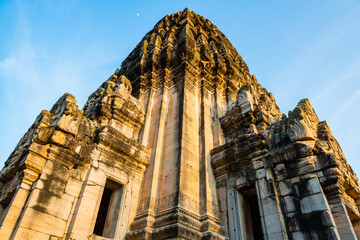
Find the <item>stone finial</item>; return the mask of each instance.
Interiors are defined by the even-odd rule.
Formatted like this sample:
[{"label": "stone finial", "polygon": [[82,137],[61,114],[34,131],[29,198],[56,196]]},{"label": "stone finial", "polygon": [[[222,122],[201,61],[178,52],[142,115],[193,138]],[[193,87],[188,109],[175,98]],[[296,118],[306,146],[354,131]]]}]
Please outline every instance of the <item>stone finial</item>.
[{"label": "stone finial", "polygon": [[255,97],[254,99],[253,93],[254,91],[253,86],[249,85],[246,84],[241,87],[237,96],[237,106],[241,108],[241,113],[245,113],[249,111],[253,111],[254,109],[254,104],[256,104],[257,103]]},{"label": "stone finial", "polygon": [[78,106],[76,105],[76,101],[74,96],[70,94],[66,93],[55,103],[50,112],[54,116],[50,123],[50,126],[55,128],[55,127],[60,129],[75,136],[77,135],[83,114],[83,110],[79,110]]},{"label": "stone finial", "polygon": [[289,116],[287,121],[288,129],[288,133],[289,137],[292,142],[300,140],[314,140],[317,136],[317,125],[319,122],[315,112],[312,107],[308,99],[302,99],[294,110],[289,112]]},{"label": "stone finial", "polygon": [[116,89],[116,94],[118,95],[122,95],[125,97],[123,98],[128,98],[131,94],[132,90],[132,86],[130,81],[123,75],[122,75],[117,79],[116,83],[120,85],[119,86],[117,90]]}]

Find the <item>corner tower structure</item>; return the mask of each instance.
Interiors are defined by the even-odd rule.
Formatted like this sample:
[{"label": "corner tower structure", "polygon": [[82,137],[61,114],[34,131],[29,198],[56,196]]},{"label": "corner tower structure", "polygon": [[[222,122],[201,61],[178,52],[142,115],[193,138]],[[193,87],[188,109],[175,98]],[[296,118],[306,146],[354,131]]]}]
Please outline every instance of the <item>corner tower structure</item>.
[{"label": "corner tower structure", "polygon": [[207,19],[186,9],[161,19],[127,57],[120,68],[91,95],[82,110],[78,109],[75,98],[69,94],[62,96],[50,111],[42,111],[32,126],[20,141],[0,172],[0,212],[1,216],[0,239],[6,239],[311,239],[357,239],[360,235],[360,191],[358,179],[346,161],[341,149],[326,123],[319,120],[307,99],[301,100],[296,108],[287,116],[281,113],[271,93],[262,87],[227,38]]}]

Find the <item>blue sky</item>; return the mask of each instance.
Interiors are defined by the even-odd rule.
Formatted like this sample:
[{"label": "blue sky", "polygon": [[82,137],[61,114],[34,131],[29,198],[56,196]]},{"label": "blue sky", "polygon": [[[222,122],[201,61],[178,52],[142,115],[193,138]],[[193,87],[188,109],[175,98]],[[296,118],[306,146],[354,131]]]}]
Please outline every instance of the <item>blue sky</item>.
[{"label": "blue sky", "polygon": [[348,161],[356,173],[360,176],[359,148],[360,120],[360,0],[318,1],[216,1],[211,0],[203,1],[59,1],[54,0],[42,1],[12,1],[0,0],[0,138],[0,162],[1,166],[42,109],[49,109],[63,93],[68,92],[75,95],[81,108],[90,94],[114,71],[142,38],[164,15],[183,10],[186,7],[212,21],[229,39],[249,66],[251,73],[256,75],[259,82],[273,94],[282,112],[287,113],[295,107],[300,99],[309,98],[320,120],[326,120],[342,148]]}]

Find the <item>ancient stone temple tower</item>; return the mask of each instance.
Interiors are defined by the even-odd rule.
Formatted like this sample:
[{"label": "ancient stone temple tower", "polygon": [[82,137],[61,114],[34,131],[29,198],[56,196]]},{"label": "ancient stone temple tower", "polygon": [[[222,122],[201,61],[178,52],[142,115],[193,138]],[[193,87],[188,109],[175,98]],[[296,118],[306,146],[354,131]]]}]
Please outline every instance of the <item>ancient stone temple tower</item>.
[{"label": "ancient stone temple tower", "polygon": [[0,239],[80,239],[235,239],[357,239],[360,235],[360,189],[358,179],[346,161],[341,149],[326,123],[319,120],[307,99],[303,99],[287,116],[281,113],[271,93],[262,87],[227,38],[208,20],[186,9],[161,19],[135,48],[118,69],[89,98],[83,109],[79,109],[73,96],[67,93],[59,99],[50,111],[42,111],[10,156],[0,174]]}]

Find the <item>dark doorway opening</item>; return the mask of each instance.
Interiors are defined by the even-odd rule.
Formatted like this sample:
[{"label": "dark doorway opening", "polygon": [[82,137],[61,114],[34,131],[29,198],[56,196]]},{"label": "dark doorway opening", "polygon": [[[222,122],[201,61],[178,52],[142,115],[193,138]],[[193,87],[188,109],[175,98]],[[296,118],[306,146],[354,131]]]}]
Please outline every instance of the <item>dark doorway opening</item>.
[{"label": "dark doorway opening", "polygon": [[260,213],[258,203],[256,194],[248,197],[249,206],[250,208],[251,222],[253,231],[254,239],[257,240],[263,240],[263,234],[262,230]]},{"label": "dark doorway opening", "polygon": [[255,187],[250,189],[244,190],[238,192],[238,204],[239,226],[242,239],[253,240],[263,240],[263,233],[262,229],[260,211]]},{"label": "dark doorway opening", "polygon": [[122,186],[118,183],[112,180],[107,179],[103,193],[94,229],[93,233],[98,236],[109,237],[111,238],[115,236],[116,226],[118,221],[121,203],[122,190]]}]

